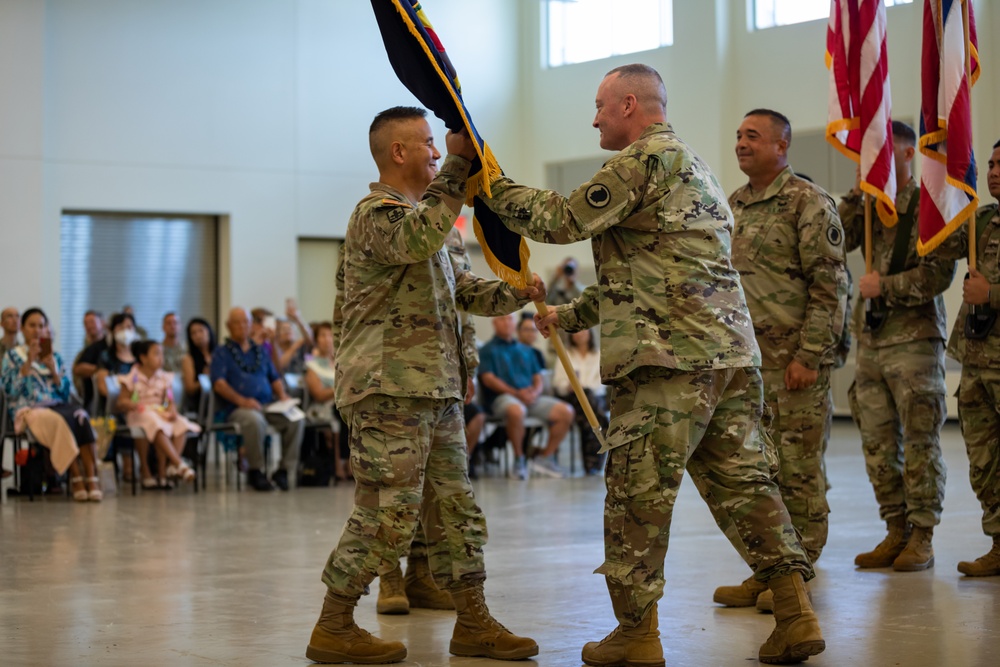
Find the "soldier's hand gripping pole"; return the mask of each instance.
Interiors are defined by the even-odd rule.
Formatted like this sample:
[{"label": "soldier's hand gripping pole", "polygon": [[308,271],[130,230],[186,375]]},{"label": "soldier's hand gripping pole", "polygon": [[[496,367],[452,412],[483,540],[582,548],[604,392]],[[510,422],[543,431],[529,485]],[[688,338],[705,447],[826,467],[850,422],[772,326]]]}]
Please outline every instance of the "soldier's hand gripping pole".
[{"label": "soldier's hand gripping pole", "polygon": [[[603,449],[605,445],[604,433],[572,365],[571,361],[555,326],[549,324],[549,337],[553,342],[558,357],[565,371],[580,405],[584,412],[591,427]],[[550,312],[545,301],[534,302],[539,313],[543,318]]]}]

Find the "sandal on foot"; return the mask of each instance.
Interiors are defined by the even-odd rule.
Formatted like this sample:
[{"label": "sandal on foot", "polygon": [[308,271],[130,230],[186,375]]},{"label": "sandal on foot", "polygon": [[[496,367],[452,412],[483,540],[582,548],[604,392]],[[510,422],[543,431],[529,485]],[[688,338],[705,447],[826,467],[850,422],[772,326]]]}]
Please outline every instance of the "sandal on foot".
[{"label": "sandal on foot", "polygon": [[176,470],[176,477],[186,482],[191,482],[195,480],[196,476],[196,472],[192,468],[185,464],[181,464]]},{"label": "sandal on foot", "polygon": [[142,479],[141,485],[144,490],[155,490],[159,488],[159,485],[156,479],[152,477],[147,477]]},{"label": "sandal on foot", "polygon": [[83,486],[83,478],[78,476],[70,479],[71,486],[75,487],[80,484],[80,488],[74,488],[73,493],[73,499],[78,502],[86,502],[88,499],[88,491]]},{"label": "sandal on foot", "polygon": [[95,502],[100,502],[103,498],[103,493],[99,486],[99,481],[98,477],[91,477],[87,479],[88,485],[92,485],[96,488],[88,489],[87,494],[89,500]]}]

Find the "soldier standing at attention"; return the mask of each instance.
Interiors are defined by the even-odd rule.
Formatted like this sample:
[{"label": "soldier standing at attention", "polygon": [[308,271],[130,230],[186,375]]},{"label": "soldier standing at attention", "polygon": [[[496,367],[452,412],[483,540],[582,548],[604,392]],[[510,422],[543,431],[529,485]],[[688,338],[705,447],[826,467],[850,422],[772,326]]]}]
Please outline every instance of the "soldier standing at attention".
[{"label": "soldier standing at attention", "polygon": [[422,109],[396,106],[377,115],[368,136],[380,177],[351,215],[343,247],[344,287],[336,364],[336,404],[350,428],[356,487],[354,509],[322,575],[328,592],[305,654],[310,660],[328,663],[380,663],[400,661],[407,655],[403,643],[380,640],[355,624],[352,611],[374,577],[393,571],[414,536],[418,514],[424,527],[430,571],[439,587],[452,595],[458,615],[449,650],[456,655],[520,660],[538,654],[535,641],[513,635],[490,615],[483,594],[486,524],[468,479],[462,405],[469,376],[461,342],[458,308],[484,317],[512,312],[533,299],[545,299],[544,287],[536,275],[534,285],[521,292],[500,281],[489,281],[458,271],[444,244],[465,199],[466,180],[476,150],[466,133],[447,134],[448,156],[439,172],[432,132]]},{"label": "soldier standing at attention", "polygon": [[611,393],[611,421],[607,434],[605,560],[596,572],[605,575],[618,625],[611,635],[583,647],[583,662],[594,666],[664,664],[655,607],[664,590],[663,570],[673,506],[686,467],[705,498],[735,525],[759,579],[775,589],[775,630],[759,651],[761,662],[796,663],[826,648],[803,581],[814,576],[764,459],[759,427],[763,404],[758,352],[739,277],[729,260],[732,217],[720,185],[706,164],[676,136],[666,120],[666,90],[657,71],[643,64],[617,67],[604,78],[597,92],[594,126],[599,129],[601,148],[618,151],[593,178],[564,199],[559,193],[522,187],[503,177],[490,185],[494,197],[486,202],[510,228],[537,241],[564,244],[591,238],[599,280],[579,297],[538,321],[540,331],[554,323],[570,333],[601,324],[601,374]]},{"label": "soldier standing at attention", "polygon": [[[921,571],[933,566],[932,538],[934,526],[940,522],[945,486],[946,469],[940,445],[940,432],[946,417],[944,350],[947,328],[943,293],[952,282],[956,262],[936,251],[920,258],[917,248],[920,190],[912,176],[912,161],[916,146],[916,134],[910,126],[896,120],[892,124],[898,224],[886,228],[872,212],[872,272],[860,277],[859,286],[865,305],[857,309],[858,348],[855,381],[850,390],[851,411],[861,433],[867,472],[875,493],[881,519],[887,523],[887,537],[871,551],[857,555],[854,564],[860,568],[892,568],[898,571]],[[864,203],[859,184],[841,200],[839,210],[845,227],[847,250],[864,249]]]},{"label": "soldier standing at attention", "polygon": [[[989,192],[998,201],[979,209],[976,215],[977,251],[977,270],[971,271],[963,286],[964,302],[948,344],[948,353],[963,364],[958,399],[959,418],[970,464],[970,481],[983,509],[982,525],[985,534],[993,539],[991,551],[973,561],[961,561],[957,570],[968,576],[1000,576],[1000,327],[995,325],[996,313],[1000,311],[1000,208],[1000,141],[994,144],[988,164],[989,169],[987,177]],[[968,257],[968,225],[963,225],[951,238],[956,238],[956,256]],[[975,306],[981,313],[967,324],[970,306]]]},{"label": "soldier standing at attention", "polygon": [[[833,408],[830,374],[845,323],[849,280],[846,267],[843,230],[832,197],[811,182],[795,175],[788,163],[787,152],[791,142],[791,125],[784,115],[768,109],[758,109],[748,112],[737,132],[736,157],[749,182],[728,197],[735,219],[732,260],[740,274],[761,355],[765,402],[772,416],[767,430],[778,457],[777,481],[783,499],[811,563],[818,561],[827,540],[829,511],[823,457],[829,437]],[[728,606],[757,606],[770,611],[772,593],[752,576],[739,585],[718,587],[712,599]]]}]

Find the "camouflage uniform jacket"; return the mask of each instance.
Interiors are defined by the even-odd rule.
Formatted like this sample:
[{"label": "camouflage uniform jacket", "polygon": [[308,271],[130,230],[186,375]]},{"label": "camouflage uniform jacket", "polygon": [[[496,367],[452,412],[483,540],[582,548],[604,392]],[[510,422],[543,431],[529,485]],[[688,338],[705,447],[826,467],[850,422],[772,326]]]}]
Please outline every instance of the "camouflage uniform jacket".
[{"label": "camouflage uniform jacket", "polygon": [[344,284],[339,338],[336,342],[336,401],[339,408],[371,394],[435,399],[464,398],[468,369],[461,340],[458,309],[487,317],[513,312],[526,303],[504,282],[484,280],[458,268],[444,245],[457,217],[447,203],[457,207],[464,200],[469,161],[450,155],[418,204],[410,203],[402,194],[384,183],[372,183],[371,193],[358,204],[349,221],[343,248]]},{"label": "camouflage uniform jacket", "polygon": [[[965,339],[964,326],[970,305],[963,303],[948,342],[947,353],[965,366],[983,368],[1000,368],[1000,323],[995,324],[986,338],[977,340]],[[997,202],[978,209],[976,219],[988,210],[992,210],[992,216],[983,233],[977,240],[977,269],[991,285],[989,295],[989,305],[994,310],[1000,312],[1000,211]],[[968,225],[964,224],[945,241],[950,257],[968,257]]]},{"label": "camouflage uniform jacket", "polygon": [[[946,311],[942,294],[951,283],[954,276],[955,262],[940,252],[933,252],[922,258],[917,252],[919,204],[914,212],[914,223],[904,266],[899,273],[888,275],[899,226],[886,227],[873,215],[872,236],[872,268],[880,274],[881,293],[888,310],[887,318],[881,328],[875,333],[864,331],[864,309],[863,300],[855,310],[854,330],[861,344],[871,347],[880,348],[923,339],[945,339],[947,335]],[[844,226],[847,253],[859,247],[864,252],[864,217],[863,196],[851,192],[842,198],[838,208]],[[896,203],[900,216],[907,210],[915,196],[919,202],[920,190],[912,178],[897,195]]]},{"label": "camouflage uniform jacket", "polygon": [[662,122],[648,126],[637,140],[610,159],[591,181],[582,185],[567,198],[554,192],[527,188],[503,178],[491,185],[493,198],[487,202],[509,228],[538,241],[565,244],[591,238],[598,280],[570,304],[555,307],[561,328],[572,332],[601,323],[601,375],[605,384],[624,377],[638,367],[649,366],[689,371],[757,366],[759,355],[739,278],[729,259],[732,217],[720,185],[706,164]]},{"label": "camouflage uniform jacket", "polygon": [[[479,354],[473,316],[465,311],[460,311],[461,338],[463,353],[467,368],[470,374],[474,375],[474,371],[479,365]],[[452,259],[456,275],[471,272],[471,262],[459,231],[453,228],[445,240],[445,245]]]},{"label": "camouflage uniform jacket", "polygon": [[762,369],[784,369],[794,360],[813,371],[833,363],[844,327],[849,285],[845,259],[843,231],[833,200],[819,187],[794,175],[789,166],[762,193],[754,194],[747,183],[728,198],[736,219],[733,243],[733,264],[740,272],[762,357]]}]

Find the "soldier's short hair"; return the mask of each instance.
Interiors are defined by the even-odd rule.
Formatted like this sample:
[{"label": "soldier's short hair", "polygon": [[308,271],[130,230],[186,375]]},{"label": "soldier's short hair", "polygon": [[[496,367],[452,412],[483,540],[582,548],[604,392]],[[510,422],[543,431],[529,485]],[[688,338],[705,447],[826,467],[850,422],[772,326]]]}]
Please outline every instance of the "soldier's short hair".
[{"label": "soldier's short hair", "polygon": [[891,124],[893,137],[904,141],[907,145],[915,147],[917,142],[917,137],[913,128],[909,125],[901,121],[893,120]]},{"label": "soldier's short hair", "polygon": [[1000,148],[1000,140],[999,140],[993,145],[993,149],[995,149]]},{"label": "soldier's short hair", "polygon": [[369,143],[371,152],[377,163],[380,159],[380,155],[385,151],[386,147],[379,144],[380,132],[395,122],[426,118],[427,112],[424,108],[405,106],[396,106],[385,110],[377,114],[371,124],[369,131]]},{"label": "soldier's short hair", "polygon": [[648,65],[640,63],[633,63],[614,68],[606,74],[605,78],[614,74],[618,75],[620,81],[630,85],[634,88],[628,92],[635,94],[640,104],[655,104],[659,108],[665,111],[667,103],[667,94],[662,78],[656,69]]},{"label": "soldier's short hair", "polygon": [[790,146],[792,139],[792,135],[791,124],[787,116],[775,110],[764,108],[758,108],[752,110],[745,114],[744,118],[752,116],[765,116],[771,119],[773,126],[780,132],[781,136]]}]

